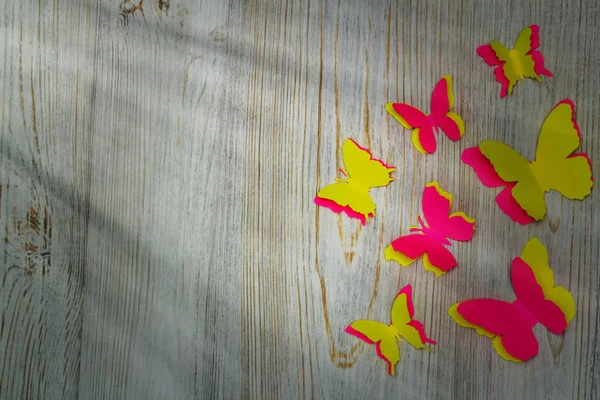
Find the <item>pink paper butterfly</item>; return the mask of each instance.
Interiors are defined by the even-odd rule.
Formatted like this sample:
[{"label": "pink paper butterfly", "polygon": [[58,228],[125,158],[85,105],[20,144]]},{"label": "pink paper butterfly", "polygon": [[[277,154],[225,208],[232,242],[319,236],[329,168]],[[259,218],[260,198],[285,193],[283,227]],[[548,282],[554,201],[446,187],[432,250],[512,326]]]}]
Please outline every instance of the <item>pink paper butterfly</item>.
[{"label": "pink paper butterfly", "polygon": [[431,102],[431,114],[427,115],[422,111],[415,107],[404,103],[388,103],[385,108],[401,125],[407,129],[412,129],[412,140],[413,144],[418,151],[425,154],[435,152],[436,148],[436,141],[434,133],[441,129],[451,140],[456,141],[460,139],[464,132],[464,123],[461,117],[456,113],[451,111],[454,106],[454,97],[452,87],[452,79],[450,75],[445,75],[436,85],[433,92]]},{"label": "pink paper butterfly", "polygon": [[555,286],[553,271],[550,269],[547,250],[538,239],[532,237],[525,247],[521,255],[513,260],[511,268],[511,279],[516,298],[512,303],[491,298],[471,299],[456,304],[449,309],[449,314],[459,325],[475,329],[480,334],[493,339],[493,346],[502,358],[516,362],[528,360],[538,354],[539,345],[532,328],[539,323],[543,325],[552,333],[561,334],[566,330],[569,323],[575,315],[575,303],[571,294],[563,286]]},{"label": "pink paper butterfly", "polygon": [[426,185],[423,195],[423,214],[426,220],[424,223],[420,216],[416,216],[421,227],[411,227],[410,231],[414,233],[395,239],[384,251],[386,260],[393,260],[404,266],[410,265],[418,258],[423,256],[424,268],[440,276],[457,265],[456,259],[445,246],[452,246],[447,238],[459,241],[470,241],[475,231],[475,219],[471,219],[462,212],[453,213],[449,215],[452,202],[452,195],[440,188],[438,182],[433,182]]}]

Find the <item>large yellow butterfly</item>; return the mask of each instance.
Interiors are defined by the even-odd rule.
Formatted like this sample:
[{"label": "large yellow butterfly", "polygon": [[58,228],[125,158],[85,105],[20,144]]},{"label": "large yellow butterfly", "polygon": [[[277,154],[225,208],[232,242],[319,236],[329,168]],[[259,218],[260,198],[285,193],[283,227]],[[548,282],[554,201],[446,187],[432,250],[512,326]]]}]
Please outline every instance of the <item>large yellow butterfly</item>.
[{"label": "large yellow butterfly", "polygon": [[436,342],[426,336],[424,329],[423,324],[417,320],[411,319],[414,315],[414,309],[412,301],[412,289],[411,285],[407,285],[400,290],[393,304],[391,312],[391,325],[386,325],[377,321],[365,320],[357,320],[346,328],[346,332],[370,344],[376,344],[376,354],[388,364],[388,373],[394,376],[394,366],[400,359],[400,354],[396,340],[402,341],[402,338],[414,347],[418,349],[425,349],[432,350],[424,344],[427,343],[436,344]]},{"label": "large yellow butterfly", "polygon": [[478,147],[464,150],[462,160],[473,168],[484,185],[489,187],[506,186],[508,187],[495,198],[499,207],[514,220],[522,224],[543,219],[546,213],[545,192],[556,190],[568,199],[582,199],[591,193],[593,183],[591,165],[586,153],[573,154],[580,144],[580,133],[574,119],[574,104],[569,100],[563,100],[556,105],[544,122],[539,135],[535,159],[530,162],[514,150],[506,145],[495,141],[483,141]]},{"label": "large yellow butterfly", "polygon": [[540,52],[536,49],[539,45],[539,27],[536,25],[531,25],[523,30],[519,35],[516,41],[514,48],[509,50],[500,42],[493,40],[489,44],[478,47],[477,52],[489,66],[496,66],[495,71],[496,80],[503,85],[502,86],[500,97],[504,97],[507,93],[511,94],[513,88],[519,80],[526,78],[530,78],[542,81],[540,75],[544,75],[552,77],[552,73],[543,66],[544,62],[544,58]]},{"label": "large yellow butterfly", "polygon": [[320,190],[314,200],[317,205],[326,207],[337,213],[344,212],[350,217],[359,219],[364,226],[368,219],[375,215],[375,204],[369,194],[369,189],[374,187],[385,186],[394,179],[389,176],[395,169],[379,160],[373,159],[371,153],[350,139],[346,139],[342,148],[343,161],[347,171],[339,169],[348,179],[335,179],[336,183],[327,186]]}]

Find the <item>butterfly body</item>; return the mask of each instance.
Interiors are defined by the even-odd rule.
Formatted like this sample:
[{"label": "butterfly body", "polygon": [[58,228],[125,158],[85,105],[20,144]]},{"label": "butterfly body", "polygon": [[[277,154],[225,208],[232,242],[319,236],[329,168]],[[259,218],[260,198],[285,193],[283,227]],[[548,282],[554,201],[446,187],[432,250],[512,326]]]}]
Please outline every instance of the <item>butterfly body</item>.
[{"label": "butterfly body", "polygon": [[434,133],[438,133],[441,129],[451,140],[456,141],[460,139],[464,132],[464,123],[461,117],[451,110],[454,106],[454,96],[452,88],[452,79],[450,75],[445,75],[436,85],[433,92],[431,102],[431,113],[427,114],[414,106],[404,103],[387,103],[386,109],[404,128],[412,130],[412,143],[418,151],[425,154],[434,152],[437,146]]},{"label": "butterfly body", "polygon": [[448,238],[461,241],[467,241],[471,239],[475,228],[475,220],[470,218],[461,212],[450,213],[452,198],[451,194],[443,190],[436,181],[426,185],[423,196],[423,213],[426,223],[421,217],[417,215],[418,226],[410,227],[410,234],[402,236],[394,240],[384,251],[386,260],[393,260],[404,266],[408,266],[422,256],[425,269],[432,272],[439,276],[453,268],[457,265],[456,259],[445,246],[452,246]]},{"label": "butterfly body", "polygon": [[483,184],[488,187],[505,186],[504,190],[496,197],[496,201],[501,210],[518,223],[524,224],[543,219],[546,212],[545,193],[551,190],[556,190],[568,199],[582,199],[590,194],[593,184],[591,163],[586,153],[573,153],[580,145],[580,133],[574,118],[574,104],[568,100],[563,100],[556,105],[544,122],[539,135],[535,159],[530,162],[514,150],[505,144],[493,141],[482,141],[478,147],[466,149],[461,156],[464,163],[471,166]]},{"label": "butterfly body", "polygon": [[539,240],[533,238],[526,245],[520,257],[514,259],[511,266],[511,279],[517,299],[512,303],[488,298],[467,300],[451,306],[449,313],[459,325],[475,329],[480,334],[493,339],[493,346],[502,358],[517,362],[528,360],[538,354],[539,344],[533,332],[533,327],[539,323],[543,325],[552,333],[559,334],[564,332],[575,313],[574,299],[564,287],[555,287],[553,274],[548,264],[548,253]]},{"label": "butterfly body", "polygon": [[359,179],[350,177],[347,172],[340,168],[340,172],[348,178],[344,179],[336,178],[335,181],[339,183],[344,183],[348,185],[355,191],[358,193],[364,193],[368,194],[370,188],[367,184],[363,182]]},{"label": "butterfly body", "polygon": [[552,73],[543,66],[544,59],[541,53],[536,49],[539,45],[539,27],[536,25],[531,25],[523,30],[519,35],[513,49],[506,48],[503,44],[498,41],[492,40],[489,44],[481,46],[477,49],[477,54],[484,59],[487,64],[495,67],[494,73],[498,82],[502,85],[500,97],[504,97],[508,94],[512,94],[512,91],[517,82],[526,78],[531,78],[541,82],[542,80],[541,75],[552,77]]},{"label": "butterfly body", "polygon": [[516,315],[517,314],[522,318],[523,324],[526,324],[532,328],[539,323],[537,318],[533,312],[520,300],[516,299],[512,304],[514,310]]},{"label": "butterfly body", "polygon": [[423,222],[421,216],[417,216],[417,220],[420,226],[414,226],[409,228],[410,231],[420,233],[426,236],[439,244],[447,246],[451,246],[451,242],[442,235],[430,228],[427,224]]},{"label": "butterfly body", "polygon": [[320,190],[314,200],[317,205],[328,208],[337,213],[343,212],[352,218],[359,219],[364,226],[369,219],[374,217],[376,205],[369,194],[370,188],[384,186],[393,180],[390,175],[395,169],[372,157],[371,153],[350,139],[346,139],[342,147],[344,162],[347,170],[339,169],[346,179],[336,178],[334,183],[326,186]]},{"label": "butterfly body", "polygon": [[546,169],[543,164],[534,160],[530,162],[530,168],[535,182],[539,188],[542,192],[546,193],[550,191],[552,187],[552,183],[550,179],[549,180],[546,173],[544,172]]},{"label": "butterfly body", "polygon": [[443,118],[447,118],[443,114],[436,117],[436,114],[432,112],[433,113],[427,116],[426,115],[427,121],[427,123],[431,129],[434,133],[439,134],[439,133],[441,129],[439,120],[443,120]]},{"label": "butterfly body", "polygon": [[413,319],[414,313],[414,307],[412,301],[412,287],[409,284],[400,290],[392,306],[391,315],[391,323],[388,325],[375,321],[367,320],[357,320],[346,328],[346,332],[364,341],[369,344],[376,344],[376,354],[388,364],[388,374],[394,375],[394,369],[395,365],[400,359],[400,354],[398,348],[397,342],[405,341],[417,349],[424,349],[432,350],[425,343],[437,344],[436,342],[426,336],[424,329],[423,324],[417,320]]},{"label": "butterfly body", "polygon": [[[512,49],[508,51],[508,56],[506,62],[514,65],[516,70],[521,71],[516,75],[517,79],[521,80],[525,79],[526,71],[534,71],[534,63],[532,57],[529,55],[522,56],[516,49]],[[506,64],[503,66],[506,67]],[[505,71],[506,74],[506,68]]]},{"label": "butterfly body", "polygon": [[[512,92],[512,89],[518,80],[523,80],[526,78],[532,78],[541,82],[542,78],[535,72],[535,62],[532,56],[521,52],[515,49],[509,50],[503,66],[503,70],[510,82],[512,86],[510,89]],[[497,41],[498,45],[493,47],[497,48],[502,45]],[[500,53],[503,50],[499,50]]]}]

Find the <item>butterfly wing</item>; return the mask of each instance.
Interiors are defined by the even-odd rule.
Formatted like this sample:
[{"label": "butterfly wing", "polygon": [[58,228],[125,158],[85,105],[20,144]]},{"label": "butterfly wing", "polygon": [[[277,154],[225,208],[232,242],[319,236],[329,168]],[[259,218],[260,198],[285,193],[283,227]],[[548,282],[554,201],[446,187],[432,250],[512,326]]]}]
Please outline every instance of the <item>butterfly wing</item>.
[{"label": "butterfly wing", "polygon": [[460,116],[456,113],[452,112],[448,112],[447,114],[442,116],[436,117],[436,122],[441,130],[445,133],[447,137],[454,141],[458,141],[464,133],[464,122]]},{"label": "butterfly wing", "polygon": [[545,190],[553,189],[570,199],[582,199],[591,193],[591,189],[593,185],[591,165],[588,156],[584,153],[571,155],[580,146],[580,132],[574,118],[574,104],[568,100],[564,100],[556,105],[544,122],[541,129],[536,150],[536,158],[532,163],[532,167]]},{"label": "butterfly wing", "polygon": [[515,184],[504,181],[498,174],[491,163],[482,153],[478,146],[464,150],[461,156],[462,161],[466,164],[472,167],[483,185],[490,188],[501,186],[506,187],[496,196],[496,202],[501,210],[514,221],[524,225],[535,221],[519,204],[514,198],[512,194],[512,190]]},{"label": "butterfly wing", "polygon": [[533,238],[528,241],[519,258],[531,269],[535,277],[535,280],[543,290],[545,299],[550,300],[560,308],[565,316],[568,324],[576,314],[574,298],[563,286],[555,286],[554,275],[552,270],[549,265],[548,252],[541,242],[537,238]]},{"label": "butterfly wing", "polygon": [[539,51],[535,50],[539,45],[539,27],[536,25],[532,25],[523,30],[519,36],[515,45],[515,51],[518,55],[520,59],[524,77],[532,78],[542,82],[540,75],[544,75],[552,77],[552,73],[543,66],[544,62],[544,58]]},{"label": "butterfly wing", "polygon": [[520,33],[520,34],[516,41],[514,51],[515,57],[518,57],[518,63],[513,63],[513,67],[521,77],[526,77],[535,79],[541,82],[542,80],[536,71],[536,65],[535,61],[531,55],[532,51],[539,46],[539,34],[538,36],[539,29],[536,24],[526,28]]},{"label": "butterfly wing", "polygon": [[502,186],[506,186],[507,182],[500,177],[489,160],[482,153],[479,147],[466,148],[461,155],[461,160],[466,164],[470,166],[477,175],[481,183],[488,188],[492,188]]},{"label": "butterfly wing", "polygon": [[528,54],[531,56],[535,65],[534,66],[535,73],[539,75],[544,75],[550,77],[554,76],[550,71],[544,68],[544,58],[540,52],[541,51],[536,50],[539,46],[540,42],[539,35],[539,25],[532,25],[528,27],[531,31],[530,42],[530,50]]},{"label": "butterfly wing", "polygon": [[395,167],[388,166],[380,160],[374,159],[369,151],[350,139],[346,139],[343,144],[342,151],[345,166],[352,180],[357,181],[362,185],[370,188],[374,187],[385,186],[394,179],[390,175],[395,169]]},{"label": "butterfly wing", "polygon": [[412,319],[414,312],[414,308],[412,302],[412,287],[408,285],[400,290],[393,304],[391,312],[391,319],[392,325],[405,340],[414,347],[418,349],[425,348],[429,350],[431,349],[424,344],[428,342],[436,345],[436,342],[426,336],[422,323]]},{"label": "butterfly wing", "polygon": [[421,110],[408,104],[404,103],[390,102],[392,103],[387,103],[385,107],[387,112],[391,115],[406,129],[414,129],[422,126],[427,123],[428,115]]},{"label": "butterfly wing", "polygon": [[[530,33],[528,34],[529,40],[528,46],[529,50],[528,52],[531,53],[531,51],[535,50],[539,47],[540,43],[539,32],[539,26],[535,24],[528,26],[528,28]],[[517,46],[519,41],[517,40],[516,46]],[[521,34],[523,34],[524,30]]]},{"label": "butterfly wing", "polygon": [[507,185],[505,189],[500,192],[496,197],[496,202],[501,211],[502,211],[514,221],[522,225],[526,225],[535,221],[515,199],[512,192],[515,185],[516,184],[512,183]]},{"label": "butterfly wing", "polygon": [[451,140],[458,141],[464,132],[464,123],[461,117],[457,114],[450,111],[454,106],[454,96],[452,86],[452,79],[450,75],[445,75],[436,85],[432,95],[431,104],[432,116],[438,126]]},{"label": "butterfly wing", "polygon": [[441,235],[455,240],[464,241],[468,241],[472,238],[475,228],[475,219],[471,219],[462,212],[457,212],[449,215],[452,203],[452,195],[441,188],[437,182],[431,182],[426,185],[423,196],[422,205],[424,215],[427,222],[432,230]]},{"label": "butterfly wing", "polygon": [[532,270],[521,258],[518,257],[513,260],[511,267],[511,277],[513,288],[518,300],[522,302],[535,316],[538,322],[542,323],[547,329],[556,334],[563,333],[567,327],[567,321],[565,316],[560,307],[550,300],[546,300],[544,292],[542,288],[536,280],[535,275]]},{"label": "butterfly wing", "polygon": [[418,258],[423,256],[424,268],[429,271],[434,272],[436,276],[440,276],[457,265],[456,260],[450,251],[440,243],[425,235],[419,234],[411,234],[395,239],[385,251],[386,260],[393,260],[405,267],[411,264]]},{"label": "butterfly wing", "polygon": [[430,122],[427,114],[415,107],[404,103],[388,103],[385,108],[401,125],[407,129],[413,129],[412,138],[412,142],[420,153],[433,153],[436,149],[436,143],[433,128]]},{"label": "butterfly wing", "polygon": [[394,261],[404,267],[411,265],[416,259],[412,259],[408,257],[402,253],[394,250],[393,246],[389,245],[384,251],[384,254],[386,261]]},{"label": "butterfly wing", "polygon": [[514,150],[508,146],[499,142],[486,140],[480,143],[479,148],[481,152],[490,162],[501,179],[506,182],[517,182],[523,178],[526,174],[532,174],[530,170],[528,161]]},{"label": "butterfly wing", "polygon": [[506,75],[504,70],[505,64],[501,64],[503,65],[498,66],[494,69],[494,73],[496,81],[500,83],[501,87],[500,98],[504,98],[508,93],[511,87],[511,94],[513,85],[510,81]]},{"label": "butterfly wing", "polygon": [[510,60],[509,51],[503,44],[498,41],[494,40],[490,41],[490,46],[494,52],[498,60],[499,60],[504,63],[508,62]]},{"label": "butterfly wing", "polygon": [[346,328],[346,332],[370,344],[375,344],[377,355],[388,364],[388,373],[393,376],[395,364],[400,360],[400,354],[394,333],[394,329],[384,324],[375,321],[365,320],[357,320]]},{"label": "butterfly wing", "polygon": [[479,56],[490,66],[497,66],[503,64],[504,61],[500,60],[496,54],[493,48],[490,44],[486,44],[478,47],[476,51]]},{"label": "butterfly wing", "polygon": [[[422,141],[429,142],[433,141],[435,144],[434,130],[428,125],[422,128],[415,128],[412,132],[411,137],[411,141],[413,145],[420,153],[425,154],[429,153],[423,146]],[[431,152],[435,151],[436,147],[436,143],[435,145],[428,147],[429,150],[433,149]]]},{"label": "butterfly wing", "polygon": [[435,86],[432,94],[431,103],[431,114],[435,117],[442,116],[449,112],[453,108],[454,104],[454,98],[452,88],[452,80],[450,75],[445,75]]},{"label": "butterfly wing", "polygon": [[544,193],[533,176],[528,174],[522,179],[512,188],[511,193],[513,197],[517,202],[526,212],[531,217],[536,220],[540,220],[544,218],[546,210]]},{"label": "butterfly wing", "polygon": [[495,77],[497,82],[501,83],[501,90],[500,97],[502,98],[506,96],[510,82],[504,73],[504,67],[505,61],[500,60],[496,54],[491,44],[479,46],[477,50],[477,54],[490,66],[495,66],[494,71]]},{"label": "butterfly wing", "polygon": [[540,186],[527,160],[505,144],[493,141],[483,141],[479,146],[481,153],[489,160],[500,179],[508,183],[513,182],[517,182],[510,192],[518,204],[526,211],[528,215],[537,220],[543,219],[546,210],[544,196],[544,192]]},{"label": "butterfly wing", "polygon": [[326,186],[320,190],[314,200],[317,205],[325,207],[337,213],[345,212],[349,217],[359,219],[364,226],[369,219],[375,215],[375,203],[369,195],[368,190],[357,186],[347,182],[341,182]]},{"label": "butterfly wing", "polygon": [[494,339],[493,344],[499,355],[505,359],[517,362],[527,360],[538,354],[538,342],[533,333],[531,325],[521,316],[513,304],[494,299],[483,298],[464,301],[452,306],[449,311],[450,316],[461,326],[475,329],[480,334]]}]

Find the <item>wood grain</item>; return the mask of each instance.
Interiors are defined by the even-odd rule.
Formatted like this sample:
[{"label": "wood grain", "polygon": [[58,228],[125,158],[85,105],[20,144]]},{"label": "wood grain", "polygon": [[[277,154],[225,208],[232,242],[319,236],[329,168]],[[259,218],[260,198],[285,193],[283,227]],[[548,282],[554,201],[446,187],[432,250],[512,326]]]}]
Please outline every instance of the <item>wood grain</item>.
[{"label": "wood grain", "polygon": [[[484,139],[501,140],[532,159],[541,122],[557,101],[570,97],[576,104],[583,150],[592,157],[594,176],[600,176],[598,45],[600,9],[594,2],[544,1],[291,0],[101,0],[25,2],[1,0],[0,75],[0,245],[3,249],[0,282],[0,398],[120,399],[297,398],[513,398],[600,399],[600,316],[600,219],[598,190],[583,201],[569,201],[554,192],[547,195],[548,215],[544,221],[524,228],[511,222],[494,204],[495,190],[483,188],[470,169],[460,162],[460,152]],[[577,315],[563,337],[535,328],[541,351],[534,360],[516,365],[498,358],[489,340],[456,325],[446,313],[449,306],[462,299],[484,295],[512,299],[508,265],[532,235],[548,246],[556,281],[569,289],[576,299]],[[384,260],[383,249],[407,228],[419,211],[423,186],[434,179],[455,195],[454,206],[479,220],[473,241],[452,246],[460,267],[438,279],[417,265],[402,269]],[[340,147],[348,136],[371,149],[374,155],[397,167],[393,184],[372,191],[378,215],[366,226],[315,206],[313,198],[319,188],[332,181],[342,163]],[[392,378],[373,349],[344,332],[345,326],[359,317],[385,321],[397,290],[410,282],[414,287],[416,314],[438,344],[430,354],[400,343],[401,359]],[[453,75],[457,110],[466,122],[466,136],[457,144],[440,135],[436,154],[424,156],[414,150],[408,133],[382,108],[387,101],[404,101],[426,109],[434,84],[447,72]],[[475,47],[495,38],[509,45],[525,25],[540,24],[541,50],[554,77],[520,82],[511,97],[502,100],[491,70],[475,55]]]}]

